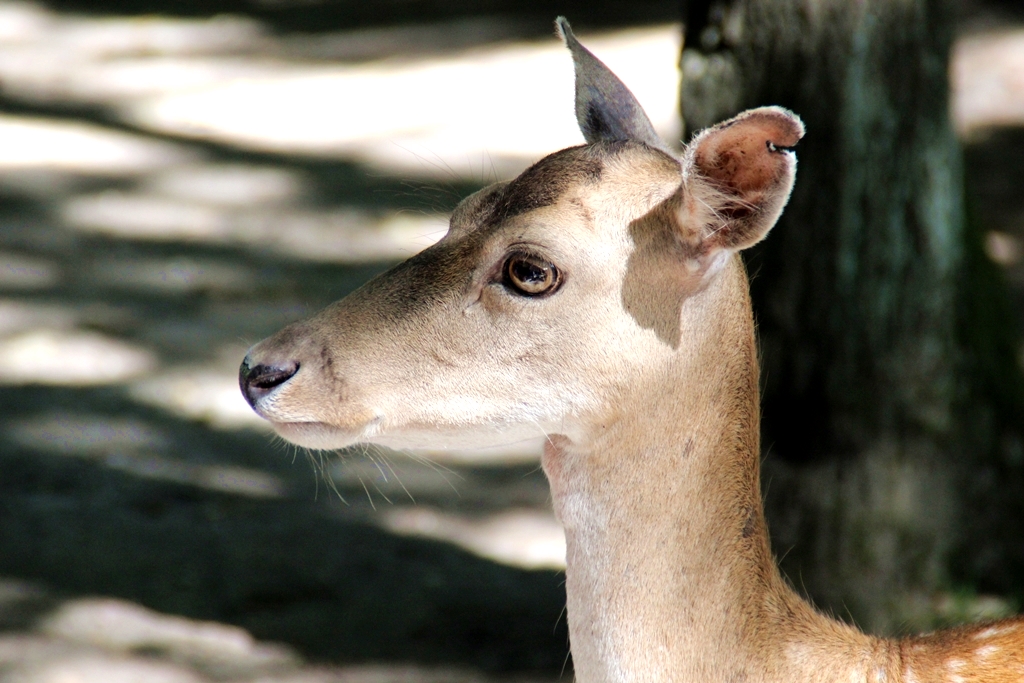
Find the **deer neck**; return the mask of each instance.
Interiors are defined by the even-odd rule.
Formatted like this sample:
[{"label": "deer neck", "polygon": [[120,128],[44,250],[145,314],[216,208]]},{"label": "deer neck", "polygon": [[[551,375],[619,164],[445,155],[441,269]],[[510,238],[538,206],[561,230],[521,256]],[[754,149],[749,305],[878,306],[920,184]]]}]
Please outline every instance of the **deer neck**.
[{"label": "deer neck", "polygon": [[[688,330],[668,371],[654,372],[637,392],[623,396],[617,414],[593,426],[584,438],[552,437],[544,453],[544,468],[551,483],[554,506],[566,530],[568,621],[577,680],[586,683],[613,681],[706,681],[819,680],[818,675],[804,677],[799,670],[835,671],[838,653],[846,657],[846,673],[862,668],[876,643],[854,631],[820,616],[786,586],[772,558],[763,513],[759,481],[758,369],[745,272],[737,259],[709,288],[683,306],[682,325],[696,324],[703,310],[716,311],[715,320],[700,320],[703,331]],[[807,633],[824,632],[822,642],[807,643]]]}]

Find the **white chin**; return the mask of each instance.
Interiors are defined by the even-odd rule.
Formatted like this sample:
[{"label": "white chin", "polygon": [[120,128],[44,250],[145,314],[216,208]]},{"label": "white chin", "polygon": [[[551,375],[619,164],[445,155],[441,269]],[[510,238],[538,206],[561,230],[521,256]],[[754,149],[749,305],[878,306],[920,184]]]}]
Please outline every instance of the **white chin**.
[{"label": "white chin", "polygon": [[373,437],[370,442],[398,450],[410,449],[417,450],[470,450],[500,448],[542,438],[546,435],[533,423],[516,428],[508,429],[499,429],[492,426],[480,428],[467,428],[452,430],[404,431],[400,433],[384,434]]},{"label": "white chin", "polygon": [[302,447],[317,450],[336,450],[350,446],[361,441],[359,435],[343,431],[324,423],[318,422],[271,422],[273,428],[277,434],[289,442]]},{"label": "white chin", "polygon": [[499,448],[544,437],[544,433],[534,424],[525,425],[510,429],[498,429],[493,426],[447,430],[398,430],[394,432],[381,434],[371,427],[356,431],[349,431],[321,422],[272,422],[272,426],[279,436],[296,445],[315,450],[335,450],[361,443],[371,443],[399,450],[409,449],[468,450]]}]

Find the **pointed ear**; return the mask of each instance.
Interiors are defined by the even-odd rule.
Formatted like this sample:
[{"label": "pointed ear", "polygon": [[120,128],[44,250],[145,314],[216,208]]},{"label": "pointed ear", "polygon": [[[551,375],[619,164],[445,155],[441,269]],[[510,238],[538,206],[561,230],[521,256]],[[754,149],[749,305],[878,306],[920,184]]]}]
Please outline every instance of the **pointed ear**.
[{"label": "pointed ear", "polygon": [[803,124],[795,114],[779,107],[766,107],[747,111],[696,135],[683,154],[682,200],[678,212],[679,228],[683,241],[692,246],[701,261],[710,264],[708,257],[723,251],[733,252],[750,247],[765,237],[780,215],[789,197],[795,177],[796,157],[793,148],[804,134]]},{"label": "pointed ear", "polygon": [[578,124],[587,142],[630,140],[641,141],[652,147],[669,151],[655,132],[649,119],[636,99],[624,84],[599,60],[576,39],[565,17],[557,17],[556,22],[557,30],[572,54],[575,68],[575,107]]}]

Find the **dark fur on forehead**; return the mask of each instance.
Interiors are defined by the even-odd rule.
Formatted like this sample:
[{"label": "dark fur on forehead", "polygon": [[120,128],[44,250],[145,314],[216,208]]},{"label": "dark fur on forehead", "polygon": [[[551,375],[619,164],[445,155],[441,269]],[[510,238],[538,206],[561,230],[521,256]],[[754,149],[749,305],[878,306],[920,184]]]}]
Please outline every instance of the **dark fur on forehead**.
[{"label": "dark fur on forehead", "polygon": [[[529,168],[488,199],[491,206],[483,222],[491,225],[499,223],[532,210],[556,203],[569,188],[580,183],[592,184],[600,180],[604,165],[596,144],[565,149],[547,156]],[[599,145],[605,152],[611,145]]]},{"label": "dark fur on forehead", "polygon": [[508,183],[508,181],[493,184],[466,198],[455,208],[450,219],[450,229],[456,232],[463,232],[479,226],[492,212],[495,205]]}]

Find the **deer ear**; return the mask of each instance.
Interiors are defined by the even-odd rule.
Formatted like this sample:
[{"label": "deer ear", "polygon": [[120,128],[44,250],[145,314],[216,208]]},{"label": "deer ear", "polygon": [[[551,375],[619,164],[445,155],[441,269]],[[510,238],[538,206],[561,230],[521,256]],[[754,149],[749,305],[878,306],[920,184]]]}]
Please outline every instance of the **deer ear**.
[{"label": "deer ear", "polygon": [[803,124],[795,114],[779,107],[766,107],[747,111],[698,134],[684,151],[682,197],[678,217],[681,236],[694,250],[702,262],[709,263],[707,257],[724,251],[733,252],[750,247],[765,237],[780,215],[789,197],[795,177],[796,157],[793,148],[804,134]]},{"label": "deer ear", "polygon": [[657,135],[649,119],[636,99],[626,86],[610,70],[576,39],[565,17],[557,17],[556,22],[557,30],[572,54],[575,68],[575,108],[578,124],[586,142],[629,140],[641,141],[652,147],[668,151],[665,145]]}]

